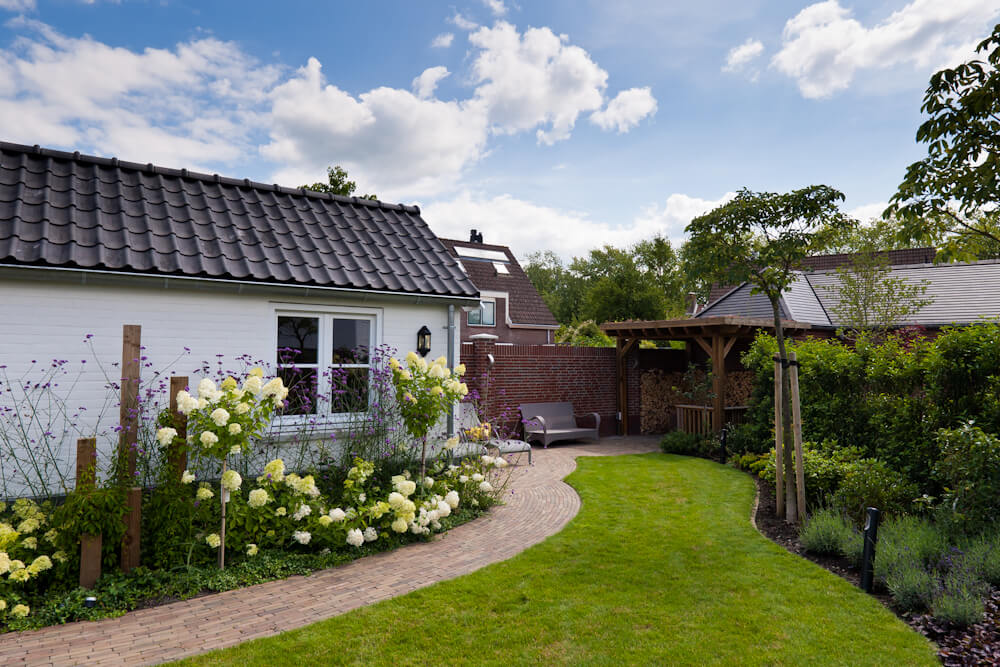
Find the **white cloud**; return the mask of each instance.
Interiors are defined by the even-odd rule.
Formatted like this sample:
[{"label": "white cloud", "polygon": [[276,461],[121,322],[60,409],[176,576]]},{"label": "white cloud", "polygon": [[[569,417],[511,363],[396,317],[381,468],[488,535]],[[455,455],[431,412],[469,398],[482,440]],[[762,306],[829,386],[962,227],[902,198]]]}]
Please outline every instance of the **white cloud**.
[{"label": "white cloud", "polygon": [[433,94],[439,81],[451,74],[445,66],[437,66],[426,69],[417,77],[412,81],[412,87],[415,93],[419,98],[424,99],[430,98]]},{"label": "white cloud", "polygon": [[630,89],[620,92],[614,99],[610,101],[605,109],[591,113],[590,120],[604,130],[616,129],[618,133],[623,133],[636,126],[642,119],[655,113],[657,109],[657,101],[652,95],[650,87]]},{"label": "white cloud", "polygon": [[481,28],[470,36],[470,42],[480,49],[472,64],[473,78],[478,85],[475,95],[488,107],[491,126],[495,132],[511,134],[544,125],[535,132],[539,143],[550,144],[568,138],[580,113],[599,109],[603,103],[603,92],[606,86],[607,72],[596,65],[584,49],[568,44],[565,36],[557,36],[547,28],[530,28],[521,35],[512,24],[500,21],[492,28]]},{"label": "white cloud", "polygon": [[878,202],[866,204],[856,207],[847,211],[848,215],[862,222],[867,222],[875,218],[880,218],[889,202]]},{"label": "white cloud", "polygon": [[[433,195],[455,187],[466,169],[486,155],[494,135],[536,131],[541,144],[568,138],[579,114],[603,109],[607,75],[584,50],[544,27],[521,32],[505,21],[473,33],[467,84],[473,88],[464,99],[439,100],[436,86],[451,72],[443,66],[428,67],[412,80],[412,91],[380,86],[358,94],[346,91],[324,77],[322,65],[315,57],[294,72],[258,63],[235,44],[207,38],[139,52],[106,44],[89,37],[68,38],[42,23],[18,17],[6,24],[16,35],[12,47],[0,51],[0,123],[6,139],[209,171],[224,165],[244,165],[261,156],[271,161],[273,181],[291,185],[317,181],[330,163],[345,166],[364,191],[399,200]],[[647,88],[620,93],[593,122],[624,132],[656,108]]]},{"label": "white cloud", "polygon": [[36,8],[36,0],[0,0],[0,10],[6,10],[16,12],[31,11]]},{"label": "white cloud", "polygon": [[626,226],[614,226],[606,222],[592,219],[585,213],[562,210],[515,198],[508,194],[492,197],[487,197],[464,191],[452,200],[433,202],[422,206],[422,216],[439,236],[451,238],[466,238],[471,227],[483,232],[486,243],[493,241],[510,246],[519,259],[534,251],[551,250],[565,260],[584,255],[592,249],[607,244],[624,247],[660,234],[669,238],[676,247],[684,240],[684,228],[691,219],[723,203],[732,197],[730,193],[715,201],[700,199],[680,194],[670,195],[662,207],[651,206],[644,209]]},{"label": "white cloud", "polygon": [[477,29],[480,25],[468,19],[458,12],[457,12],[447,20],[461,30],[470,31]]},{"label": "white cloud", "polygon": [[276,180],[285,183],[303,183],[315,178],[330,163],[342,164],[357,179],[362,189],[375,189],[379,197],[396,198],[393,193],[432,193],[451,186],[463,168],[483,156],[486,139],[486,116],[475,101],[445,102],[435,99],[422,99],[408,91],[384,87],[374,89],[355,97],[325,81],[318,59],[310,58],[308,64],[272,92],[271,141],[260,149],[265,156],[287,167],[278,170]]},{"label": "white cloud", "polygon": [[796,80],[801,93],[805,98],[824,98],[848,87],[858,71],[908,65],[924,70],[954,64],[960,59],[971,55],[975,44],[1000,14],[1000,0],[914,0],[872,27],[865,27],[835,0],[829,0],[808,6],[787,22],[784,29],[782,49],[770,60],[773,67]]},{"label": "white cloud", "polygon": [[503,1],[501,0],[482,0],[484,5],[489,9],[494,16],[499,17],[505,16],[508,10]]},{"label": "white cloud", "polygon": [[446,48],[450,47],[454,38],[454,33],[441,33],[432,40],[431,45],[434,48]]},{"label": "white cloud", "polygon": [[732,48],[727,55],[726,62],[721,71],[734,73],[742,71],[752,63],[763,53],[764,47],[763,42],[749,37],[744,43]]},{"label": "white cloud", "polygon": [[178,44],[173,50],[149,48],[140,53],[112,47],[87,37],[68,38],[40,22],[17,18],[5,25],[22,33],[11,48],[0,52],[0,123],[6,139],[84,150],[131,159],[200,168],[209,163],[233,163],[253,150],[254,133],[261,130],[262,122],[259,106],[281,71],[276,67],[262,66],[233,44],[209,38]]}]

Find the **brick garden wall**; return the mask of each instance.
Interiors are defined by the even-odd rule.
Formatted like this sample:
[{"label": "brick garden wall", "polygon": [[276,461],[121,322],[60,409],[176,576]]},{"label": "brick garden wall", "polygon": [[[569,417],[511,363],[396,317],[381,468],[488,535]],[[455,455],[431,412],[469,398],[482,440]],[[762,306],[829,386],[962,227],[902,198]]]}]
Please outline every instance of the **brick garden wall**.
[{"label": "brick garden wall", "polygon": [[[618,432],[617,387],[615,349],[541,345],[498,345],[493,340],[480,340],[462,344],[461,361],[467,368],[466,383],[480,394],[486,416],[494,419],[501,418],[514,423],[519,419],[518,406],[523,403],[569,401],[577,413],[597,412],[601,417],[601,435],[612,435]],[[633,350],[626,363],[629,398],[630,432],[640,433],[640,384],[641,368],[639,350]],[[676,351],[642,350],[642,363],[649,363],[649,353],[662,352],[673,357]],[[490,366],[487,355],[493,355],[494,363]]]}]

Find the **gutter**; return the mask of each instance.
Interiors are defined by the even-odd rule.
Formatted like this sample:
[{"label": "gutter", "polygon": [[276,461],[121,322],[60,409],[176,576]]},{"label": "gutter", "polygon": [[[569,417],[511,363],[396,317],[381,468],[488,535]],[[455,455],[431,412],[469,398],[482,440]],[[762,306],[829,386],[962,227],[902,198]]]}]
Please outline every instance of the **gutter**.
[{"label": "gutter", "polygon": [[229,279],[206,278],[191,276],[171,276],[102,270],[26,265],[0,265],[0,277],[8,276],[21,280],[42,278],[24,274],[35,272],[47,272],[55,280],[63,279],[83,285],[109,283],[130,283],[156,287],[155,280],[162,290],[186,286],[214,289],[226,288],[239,294],[268,293],[285,293],[292,291],[301,296],[328,296],[332,293],[367,300],[378,297],[415,303],[448,301],[464,305],[479,304],[479,296],[444,295],[352,288],[281,284]]}]

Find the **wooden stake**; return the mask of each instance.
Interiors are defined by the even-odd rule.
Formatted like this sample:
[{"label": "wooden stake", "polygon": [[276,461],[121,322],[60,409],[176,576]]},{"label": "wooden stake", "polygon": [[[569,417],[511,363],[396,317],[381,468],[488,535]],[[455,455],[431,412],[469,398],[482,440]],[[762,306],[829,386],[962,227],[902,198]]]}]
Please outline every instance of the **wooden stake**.
[{"label": "wooden stake", "polygon": [[178,392],[187,388],[189,384],[188,376],[177,376],[170,379],[170,387],[169,408],[174,417],[174,424],[178,434],[177,439],[168,447],[167,458],[179,481],[187,465],[186,441],[187,431],[187,416],[179,411],[176,397]]},{"label": "wooden stake", "polygon": [[[220,533],[220,541],[218,557],[218,564],[220,569],[224,569],[225,565],[226,531],[226,519],[227,491],[220,483],[221,520]],[[222,476],[224,476],[227,470],[227,463],[226,458],[223,458],[222,465]]]},{"label": "wooden stake", "polygon": [[137,456],[136,446],[138,429],[139,405],[138,399],[141,367],[141,325],[123,325],[123,335],[120,422],[119,455],[126,462],[123,483],[131,487],[128,492],[127,512],[123,518],[125,529],[121,547],[121,564],[123,572],[128,572],[139,565],[140,553],[140,535],[141,489],[130,486],[135,483]]},{"label": "wooden stake", "polygon": [[790,380],[794,446],[798,511],[798,520],[804,523],[806,516],[804,473],[804,463],[802,443],[802,434],[801,413],[797,365],[795,352],[789,352],[790,359],[793,363],[790,367]]},{"label": "wooden stake", "polygon": [[[95,585],[101,574],[102,556],[102,536],[85,534],[81,536],[80,570],[79,581],[81,587],[89,589]],[[78,491],[85,493],[92,491],[96,485],[96,438],[82,438],[77,440],[76,481],[76,487]]]},{"label": "wooden stake", "polygon": [[774,368],[775,436],[775,445],[776,455],[775,459],[776,487],[775,493],[776,497],[776,517],[781,518],[785,517],[783,474],[783,426],[781,414],[782,397],[781,366],[779,361],[774,361]]}]

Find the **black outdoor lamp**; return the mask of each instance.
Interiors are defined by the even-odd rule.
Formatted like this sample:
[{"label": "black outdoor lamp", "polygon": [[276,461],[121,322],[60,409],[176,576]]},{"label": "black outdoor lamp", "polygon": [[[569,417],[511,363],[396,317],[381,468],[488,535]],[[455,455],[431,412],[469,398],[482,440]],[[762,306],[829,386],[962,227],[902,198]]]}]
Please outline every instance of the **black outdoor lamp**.
[{"label": "black outdoor lamp", "polygon": [[422,326],[420,330],[417,333],[417,343],[416,348],[420,355],[424,357],[428,354],[431,349],[431,332],[427,326]]}]

